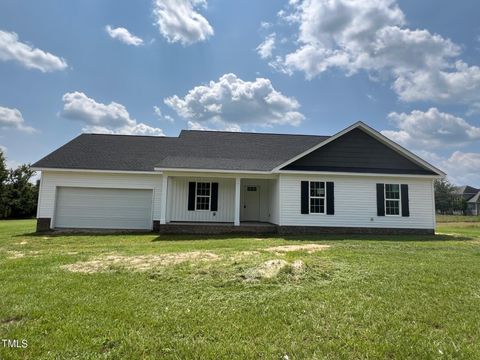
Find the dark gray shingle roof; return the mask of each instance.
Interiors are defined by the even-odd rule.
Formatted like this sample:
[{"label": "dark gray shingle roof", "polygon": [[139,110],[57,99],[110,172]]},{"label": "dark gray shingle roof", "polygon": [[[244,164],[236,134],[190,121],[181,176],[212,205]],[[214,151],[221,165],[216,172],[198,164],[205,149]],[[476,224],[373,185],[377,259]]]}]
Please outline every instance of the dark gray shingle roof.
[{"label": "dark gray shingle roof", "polygon": [[468,200],[478,193],[480,190],[470,186],[466,185],[459,187],[456,188],[456,194],[461,195],[466,200]]},{"label": "dark gray shingle roof", "polygon": [[183,130],[179,137],[133,136],[124,135],[82,134],[32,165],[33,167],[42,168],[138,171],[153,171],[154,167],[163,168],[185,168],[223,170],[269,171],[286,161],[328,138],[328,136],[246,133],[210,131]]}]

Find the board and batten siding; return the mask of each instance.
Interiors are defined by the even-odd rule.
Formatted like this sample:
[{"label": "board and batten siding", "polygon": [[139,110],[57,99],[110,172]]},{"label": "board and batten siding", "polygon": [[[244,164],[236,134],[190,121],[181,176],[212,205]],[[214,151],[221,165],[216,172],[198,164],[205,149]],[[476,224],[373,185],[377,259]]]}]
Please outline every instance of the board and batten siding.
[{"label": "board and batten siding", "polygon": [[52,222],[51,226],[55,227],[54,223],[57,193],[57,187],[67,187],[121,189],[147,189],[152,190],[153,194],[152,204],[153,220],[160,220],[161,180],[163,176],[154,174],[135,174],[113,173],[105,173],[62,171],[43,171],[41,176],[39,201],[37,215],[38,218],[51,218]]},{"label": "board and batten siding", "polygon": [[[426,179],[400,176],[395,177],[340,175],[312,175],[282,174],[279,179],[280,219],[280,225],[289,226],[311,226],[344,227],[401,228],[435,229],[435,214],[433,198],[432,178]],[[334,181],[335,215],[309,214],[301,214],[301,181]],[[376,189],[376,183],[409,184],[409,205],[410,217],[394,216],[377,216]]]},{"label": "board and batten siding", "polygon": [[[168,199],[167,206],[167,222],[183,221],[190,222],[234,222],[234,210],[235,178],[187,177],[169,177],[167,195]],[[201,210],[188,211],[188,182],[214,182],[218,183],[218,211]]]}]

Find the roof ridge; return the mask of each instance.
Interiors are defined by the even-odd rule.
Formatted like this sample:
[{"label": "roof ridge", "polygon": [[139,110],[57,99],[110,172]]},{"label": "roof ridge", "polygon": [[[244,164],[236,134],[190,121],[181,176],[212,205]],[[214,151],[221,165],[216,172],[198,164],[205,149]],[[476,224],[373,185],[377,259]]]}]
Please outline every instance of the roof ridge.
[{"label": "roof ridge", "polygon": [[186,129],[182,129],[181,132],[203,132],[222,133],[241,134],[245,134],[266,135],[272,135],[293,136],[301,136],[320,137],[331,137],[331,135],[304,134],[300,134],[278,133],[256,132],[233,131],[219,130],[206,130]]},{"label": "roof ridge", "polygon": [[179,138],[174,136],[156,135],[146,135],[126,134],[118,134],[98,133],[81,133],[80,136],[83,135],[109,136],[113,136],[120,137],[118,136],[129,137],[140,137],[159,138]]}]

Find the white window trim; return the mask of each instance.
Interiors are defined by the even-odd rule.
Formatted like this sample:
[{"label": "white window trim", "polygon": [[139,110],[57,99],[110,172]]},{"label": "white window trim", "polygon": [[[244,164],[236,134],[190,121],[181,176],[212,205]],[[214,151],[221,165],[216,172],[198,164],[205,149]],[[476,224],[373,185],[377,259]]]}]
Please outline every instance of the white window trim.
[{"label": "white window trim", "polygon": [[[212,182],[204,181],[196,181],[195,184],[195,211],[200,211],[202,212],[207,211],[211,211],[211,207],[212,189]],[[210,187],[210,195],[198,195],[197,192],[198,183],[208,183]],[[198,196],[199,197],[208,197],[209,199],[208,209],[197,209]]]},{"label": "white window trim", "polygon": [[[318,215],[326,215],[327,205],[327,196],[326,181],[322,181],[312,180],[313,181],[308,181],[309,186],[308,187],[308,204],[309,214]],[[316,182],[323,183],[324,185],[324,196],[311,196],[311,190],[310,192],[311,184],[312,182]],[[322,212],[311,212],[311,203],[310,199],[313,198],[324,199],[324,211]]]},{"label": "white window trim", "polygon": [[[402,214],[401,192],[401,184],[391,183],[386,184],[385,182],[384,187],[384,206],[385,216],[398,217],[400,217]],[[386,192],[387,185],[398,185],[399,191],[399,199],[387,199]],[[390,201],[398,201],[399,207],[399,213],[397,214],[387,214],[387,208],[386,203],[387,205],[387,200]]]}]

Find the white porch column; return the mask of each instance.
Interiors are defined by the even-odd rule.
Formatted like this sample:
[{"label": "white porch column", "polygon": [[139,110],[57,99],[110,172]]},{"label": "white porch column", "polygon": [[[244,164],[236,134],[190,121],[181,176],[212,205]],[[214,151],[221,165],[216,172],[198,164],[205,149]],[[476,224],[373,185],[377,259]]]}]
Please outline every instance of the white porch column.
[{"label": "white porch column", "polygon": [[235,182],[235,202],[234,202],[235,210],[234,225],[239,227],[240,223],[240,197],[241,183],[241,179],[240,177],[236,177]]},{"label": "white porch column", "polygon": [[160,224],[166,224],[167,201],[168,176],[167,175],[163,174],[162,177],[161,195],[160,214]]}]

